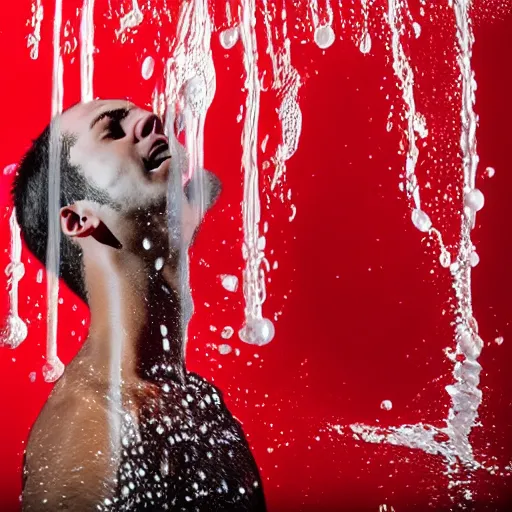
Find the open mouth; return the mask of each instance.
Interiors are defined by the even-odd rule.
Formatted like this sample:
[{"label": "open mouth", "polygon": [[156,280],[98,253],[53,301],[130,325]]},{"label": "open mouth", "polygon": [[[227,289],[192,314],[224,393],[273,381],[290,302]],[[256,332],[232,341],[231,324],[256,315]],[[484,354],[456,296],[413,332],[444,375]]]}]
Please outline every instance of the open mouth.
[{"label": "open mouth", "polygon": [[158,169],[163,162],[171,158],[168,142],[161,140],[156,143],[151,150],[147,158],[143,159],[145,170],[148,172],[152,172]]}]

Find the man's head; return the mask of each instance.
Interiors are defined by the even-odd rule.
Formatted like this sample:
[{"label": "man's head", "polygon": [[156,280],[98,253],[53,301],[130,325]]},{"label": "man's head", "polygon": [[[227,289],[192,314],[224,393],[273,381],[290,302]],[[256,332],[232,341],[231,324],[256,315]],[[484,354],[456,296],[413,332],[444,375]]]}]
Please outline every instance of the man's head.
[{"label": "man's head", "polygon": [[[159,118],[150,112],[143,110],[128,102],[120,100],[99,100],[89,103],[76,105],[63,113],[52,126],[59,131],[62,143],[61,166],[60,220],[62,232],[61,241],[61,263],[60,274],[74,292],[86,301],[83,279],[82,262],[85,240],[93,238],[97,243],[140,254],[155,253],[147,250],[149,246],[165,252],[167,257],[172,251],[168,241],[166,208],[171,156],[168,141]],[[44,263],[46,258],[48,226],[48,195],[50,126],[33,144],[20,165],[13,192],[18,221],[29,249]],[[185,209],[191,207],[183,195]]]}]

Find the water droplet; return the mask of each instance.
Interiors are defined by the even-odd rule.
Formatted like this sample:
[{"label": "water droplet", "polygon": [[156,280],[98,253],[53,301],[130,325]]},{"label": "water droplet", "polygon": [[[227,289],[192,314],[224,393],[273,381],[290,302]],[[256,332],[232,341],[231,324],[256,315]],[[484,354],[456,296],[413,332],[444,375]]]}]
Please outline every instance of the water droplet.
[{"label": "water droplet", "polygon": [[383,400],[380,405],[380,408],[387,411],[391,410],[393,405],[392,406],[392,402],[389,400]]},{"label": "water droplet", "polygon": [[158,257],[155,261],[155,269],[158,271],[162,269],[164,264],[164,258],[162,257]]},{"label": "water droplet", "polygon": [[234,329],[230,326],[225,326],[227,327],[224,327],[221,333],[221,337],[224,339],[228,339],[231,338],[234,333]]},{"label": "water droplet", "polygon": [[232,27],[220,32],[219,37],[219,41],[221,45],[224,49],[228,50],[234,47],[237,42],[239,38],[239,32],[238,27]]},{"label": "water droplet", "polygon": [[236,292],[236,291],[238,287],[238,279],[236,276],[232,275],[220,275],[221,279],[222,285],[226,290],[232,292]]},{"label": "water droplet", "polygon": [[466,194],[464,200],[465,206],[476,212],[482,209],[484,205],[484,195],[480,190],[475,188]]},{"label": "water droplet", "polygon": [[367,31],[366,30],[361,39],[361,40],[359,48],[362,54],[367,54],[371,51],[372,43],[371,37],[369,32]]},{"label": "water droplet", "polygon": [[168,330],[166,326],[162,324],[161,326],[160,324],[160,331],[162,336],[167,336],[168,332]]},{"label": "water droplet", "polygon": [[261,346],[271,342],[275,334],[275,329],[273,324],[269,319],[263,318],[259,319],[254,317],[253,319],[249,319],[239,332],[239,337],[243,342]]},{"label": "water droplet", "polygon": [[504,338],[501,336],[498,337],[494,340],[497,345],[502,345],[504,341]]},{"label": "water droplet", "polygon": [[36,282],[38,283],[42,283],[43,277],[43,270],[41,269],[39,269],[36,276]]},{"label": "water droplet", "polygon": [[17,168],[17,164],[8,164],[3,170],[3,174],[6,175],[10,175],[14,174]]},{"label": "water droplet", "polygon": [[495,174],[495,169],[492,167],[487,167],[485,171],[487,176],[487,177],[492,178]]},{"label": "water droplet", "polygon": [[162,342],[163,350],[167,352],[170,350],[170,343],[168,338],[163,338]]},{"label": "water droplet", "polygon": [[439,257],[439,260],[440,264],[443,268],[447,268],[450,267],[451,261],[451,256],[449,252],[447,251],[442,251]]},{"label": "water droplet", "polygon": [[428,232],[432,226],[432,223],[429,216],[423,211],[419,209],[414,209],[411,214],[411,218],[414,225],[419,231],[424,232]]},{"label": "water droplet", "polygon": [[419,23],[415,22],[412,24],[416,39],[417,38],[419,38],[421,34],[421,26]]},{"label": "water droplet", "polygon": [[226,355],[232,352],[232,347],[228,344],[221,344],[220,346],[219,344],[218,350],[221,355]]},{"label": "water droplet", "polygon": [[145,250],[149,250],[150,249],[152,245],[149,239],[145,238],[144,238],[142,243],[143,247]]},{"label": "water droplet", "polygon": [[154,68],[155,63],[153,57],[149,56],[147,56],[143,62],[141,71],[143,79],[146,80],[150,79],[153,74]]},{"label": "water droplet", "polygon": [[473,267],[477,266],[480,260],[479,256],[474,250],[470,255],[469,260],[471,267]]},{"label": "water droplet", "polygon": [[325,25],[316,28],[314,35],[314,40],[318,47],[322,49],[325,49],[329,47],[334,43],[335,39],[335,34],[331,26]]},{"label": "water droplet", "polygon": [[36,372],[30,372],[29,375],[29,379],[31,383],[35,382],[36,378],[37,377]]}]

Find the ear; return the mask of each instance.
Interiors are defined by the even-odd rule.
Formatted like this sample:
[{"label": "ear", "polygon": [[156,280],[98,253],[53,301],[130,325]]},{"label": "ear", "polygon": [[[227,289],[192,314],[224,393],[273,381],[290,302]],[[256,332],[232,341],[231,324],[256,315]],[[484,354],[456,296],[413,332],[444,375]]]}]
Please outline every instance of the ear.
[{"label": "ear", "polygon": [[84,238],[93,235],[100,225],[101,221],[93,211],[80,202],[61,208],[60,213],[61,229],[64,234],[70,237]]}]

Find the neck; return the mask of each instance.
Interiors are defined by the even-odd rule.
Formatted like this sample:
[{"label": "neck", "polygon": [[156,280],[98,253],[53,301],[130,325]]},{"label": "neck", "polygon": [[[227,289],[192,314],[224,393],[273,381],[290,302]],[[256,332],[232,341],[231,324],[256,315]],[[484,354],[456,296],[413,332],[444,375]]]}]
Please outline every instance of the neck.
[{"label": "neck", "polygon": [[[183,319],[183,304],[189,302],[189,296],[183,297],[181,290],[189,287],[179,287],[180,276],[168,263],[157,272],[153,262],[149,263],[135,255],[104,246],[99,248],[96,244],[92,251],[84,250],[84,264],[85,282],[88,294],[91,317],[89,334],[81,353],[88,361],[96,374],[110,384],[146,381],[157,382],[170,378],[183,381],[185,373],[184,344],[185,323]],[[92,252],[95,257],[87,257]]]}]

